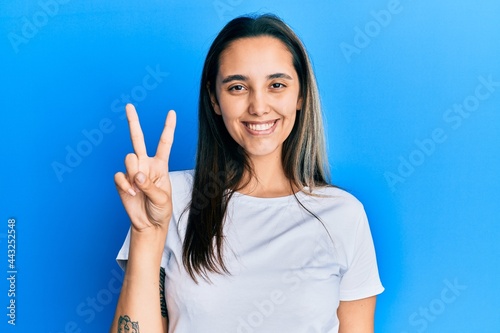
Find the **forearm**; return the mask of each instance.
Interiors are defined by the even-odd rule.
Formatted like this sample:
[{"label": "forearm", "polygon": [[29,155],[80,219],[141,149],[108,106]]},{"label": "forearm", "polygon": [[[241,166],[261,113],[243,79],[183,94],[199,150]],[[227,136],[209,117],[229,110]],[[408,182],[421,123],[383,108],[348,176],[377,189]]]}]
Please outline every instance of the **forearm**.
[{"label": "forearm", "polygon": [[[164,318],[162,318],[159,297],[159,286],[160,264],[166,236],[157,233],[148,235],[138,234],[131,231],[129,257],[126,271],[111,330],[111,333],[119,332],[119,327],[128,324],[130,332],[164,332],[163,325]],[[138,328],[134,331],[132,323],[137,323]]]}]

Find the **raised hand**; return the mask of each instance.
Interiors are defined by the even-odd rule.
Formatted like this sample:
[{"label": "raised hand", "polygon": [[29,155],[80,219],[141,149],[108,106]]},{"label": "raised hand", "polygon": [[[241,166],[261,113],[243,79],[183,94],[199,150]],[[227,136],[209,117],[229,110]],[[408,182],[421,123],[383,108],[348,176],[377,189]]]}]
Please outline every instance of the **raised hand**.
[{"label": "raised hand", "polygon": [[169,111],[161,137],[154,157],[148,157],[143,134],[135,107],[131,104],[126,104],[126,111],[134,153],[127,154],[125,161],[126,173],[120,172],[116,173],[114,178],[116,186],[124,206],[131,220],[131,227],[140,232],[151,231],[158,228],[166,232],[172,212],[171,185],[168,173],[168,161],[173,141],[176,122],[176,115],[174,111]]}]

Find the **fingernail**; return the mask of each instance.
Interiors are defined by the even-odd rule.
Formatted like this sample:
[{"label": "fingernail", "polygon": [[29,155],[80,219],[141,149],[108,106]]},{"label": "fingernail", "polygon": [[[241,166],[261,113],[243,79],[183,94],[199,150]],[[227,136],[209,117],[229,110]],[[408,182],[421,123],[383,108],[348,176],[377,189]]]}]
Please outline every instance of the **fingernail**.
[{"label": "fingernail", "polygon": [[143,184],[145,181],[145,175],[142,173],[138,173],[136,177],[137,180],[139,184]]},{"label": "fingernail", "polygon": [[136,194],[136,193],[131,187],[130,189],[129,187],[128,192],[131,196],[135,196]]}]

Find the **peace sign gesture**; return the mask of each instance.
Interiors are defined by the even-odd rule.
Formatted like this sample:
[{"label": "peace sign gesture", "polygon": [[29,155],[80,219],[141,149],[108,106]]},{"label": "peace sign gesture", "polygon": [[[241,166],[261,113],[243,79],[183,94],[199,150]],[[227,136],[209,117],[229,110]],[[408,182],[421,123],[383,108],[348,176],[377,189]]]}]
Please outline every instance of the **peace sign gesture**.
[{"label": "peace sign gesture", "polygon": [[119,172],[114,175],[115,183],[123,204],[131,220],[131,227],[139,232],[152,231],[159,228],[166,233],[172,212],[171,185],[168,170],[168,162],[173,141],[176,122],[176,115],[174,111],[169,111],[161,137],[154,157],[148,157],[144,137],[135,108],[132,104],[126,104],[126,111],[134,153],[127,154],[125,161],[126,173]]}]

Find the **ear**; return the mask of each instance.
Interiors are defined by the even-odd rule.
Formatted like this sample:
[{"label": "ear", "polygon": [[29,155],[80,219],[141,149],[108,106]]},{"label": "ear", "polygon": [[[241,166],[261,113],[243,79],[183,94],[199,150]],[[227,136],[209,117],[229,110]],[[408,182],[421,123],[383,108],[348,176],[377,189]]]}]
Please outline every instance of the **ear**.
[{"label": "ear", "polygon": [[210,97],[211,103],[215,113],[218,115],[221,115],[220,107],[217,100],[215,93],[212,93],[211,89],[210,88],[210,82],[208,82],[206,87]]},{"label": "ear", "polygon": [[296,110],[301,110],[303,105],[302,106],[303,100],[302,96],[301,98],[300,96],[297,101]]}]

